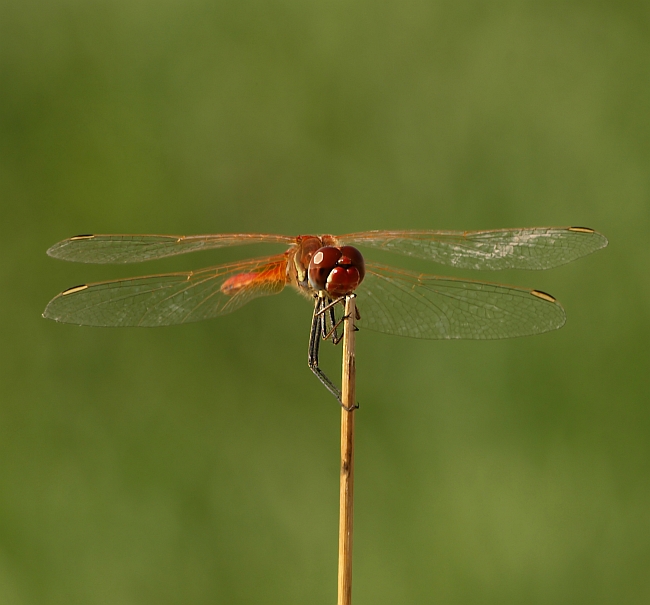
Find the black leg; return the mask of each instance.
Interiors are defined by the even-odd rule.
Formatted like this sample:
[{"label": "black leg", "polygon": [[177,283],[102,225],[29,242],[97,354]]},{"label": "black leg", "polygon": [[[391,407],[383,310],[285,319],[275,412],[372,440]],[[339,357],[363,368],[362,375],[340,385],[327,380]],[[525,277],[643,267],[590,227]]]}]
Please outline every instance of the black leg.
[{"label": "black leg", "polygon": [[335,310],[335,304],[329,307],[327,312],[329,317],[330,329],[324,337],[324,341],[331,337],[333,345],[339,344],[338,343],[342,337],[338,335],[337,329],[344,319],[336,321]]},{"label": "black leg", "polygon": [[[338,344],[343,339],[343,334],[338,334],[338,328],[348,317],[344,315],[338,320],[336,320],[335,311],[336,305],[340,303],[345,307],[345,297],[341,297],[333,301],[330,299],[324,302],[324,306],[320,309],[319,313],[329,319],[329,327],[326,320],[323,322],[322,339],[325,340],[331,339],[334,345]],[[355,331],[359,330],[354,326]]]},{"label": "black leg", "polygon": [[315,299],[315,304],[310,335],[308,355],[308,366],[321,382],[336,398],[341,406],[343,406],[341,399],[341,392],[332,382],[319,367],[319,353],[320,341],[326,331],[326,321],[323,309],[326,304],[326,300],[320,296]]}]

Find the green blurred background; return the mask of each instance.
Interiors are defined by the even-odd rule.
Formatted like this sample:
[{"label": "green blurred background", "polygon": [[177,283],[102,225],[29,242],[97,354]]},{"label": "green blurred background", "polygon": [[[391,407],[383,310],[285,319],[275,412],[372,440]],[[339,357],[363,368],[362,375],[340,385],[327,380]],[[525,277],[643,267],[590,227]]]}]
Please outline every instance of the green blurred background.
[{"label": "green blurred background", "polygon": [[[67,264],[46,257],[46,248],[77,233],[347,232],[370,229],[469,229],[574,224],[594,227],[610,238],[608,249],[552,271],[472,275],[549,291],[564,303],[569,321],[560,332],[502,342],[419,341],[359,332],[354,603],[359,604],[640,604],[650,602],[650,254],[650,5],[645,1],[498,2],[246,0],[219,3],[202,0],[3,0],[0,4],[0,286],[0,603],[9,605],[227,603],[330,604],[336,601],[339,408],[305,365],[311,306],[292,292],[254,301],[236,314],[200,324],[158,329],[94,329],[55,324],[39,316],[49,299],[64,288],[89,281],[200,266],[282,250],[271,246],[216,251],[138,266],[111,267]],[[395,256],[395,264],[435,273],[453,271]],[[324,366],[337,376],[340,351],[326,347]]]}]

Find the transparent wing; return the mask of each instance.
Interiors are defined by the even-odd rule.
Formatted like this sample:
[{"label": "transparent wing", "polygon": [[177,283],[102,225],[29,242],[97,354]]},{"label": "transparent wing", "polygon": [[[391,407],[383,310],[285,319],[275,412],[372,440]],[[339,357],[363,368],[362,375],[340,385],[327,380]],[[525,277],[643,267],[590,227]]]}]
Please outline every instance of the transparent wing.
[{"label": "transparent wing", "polygon": [[278,293],[284,288],[286,281],[286,257],[281,255],[208,268],[193,272],[174,273],[103,282],[70,288],[51,300],[42,315],[47,318],[66,323],[99,326],[159,326],[194,322],[230,313],[255,298]]},{"label": "transparent wing", "polygon": [[448,231],[371,231],[340,236],[339,241],[346,244],[365,245],[437,262],[443,264],[465,269],[493,270],[512,269],[546,269],[570,262],[606,246],[608,242],[604,236],[591,229],[579,227],[561,227],[557,228],[531,228],[460,232]]},{"label": "transparent wing", "polygon": [[47,252],[50,256],[68,261],[103,264],[114,263],[130,263],[156,259],[197,251],[237,245],[257,243],[275,243],[290,244],[296,241],[295,237],[266,234],[214,234],[210,235],[180,236],[176,235],[80,235],[62,241],[52,246]]},{"label": "transparent wing", "polygon": [[452,279],[408,272],[378,265],[367,265],[366,277],[358,289],[358,303],[361,319],[358,323],[360,327],[386,333],[424,339],[500,339],[541,333],[559,328],[565,323],[565,313],[560,304],[551,296],[540,291],[517,288],[494,284]]}]

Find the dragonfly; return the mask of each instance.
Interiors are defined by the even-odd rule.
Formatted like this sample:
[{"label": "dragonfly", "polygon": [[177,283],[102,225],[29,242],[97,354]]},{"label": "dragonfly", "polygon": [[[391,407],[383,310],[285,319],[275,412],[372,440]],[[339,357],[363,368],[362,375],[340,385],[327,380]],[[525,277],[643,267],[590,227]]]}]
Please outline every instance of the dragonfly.
[{"label": "dragonfly", "polygon": [[162,326],[194,322],[228,314],[256,298],[280,293],[288,284],[314,303],[308,351],[308,367],[341,404],[341,392],[319,367],[319,347],[322,340],[341,341],[337,330],[343,318],[337,320],[334,308],[350,294],[358,296],[356,326],[362,329],[421,339],[500,339],[537,334],[561,328],[567,319],[563,308],[554,297],[540,290],[419,273],[366,261],[357,246],[378,249],[431,261],[459,269],[484,270],[541,270],[562,265],[607,246],[607,239],[595,230],[583,227],[540,227],[476,231],[398,231],[376,230],[340,235],[213,234],[209,235],[80,235],[58,242],[46,252],[52,257],[75,262],[105,264],[135,263],[204,250],[248,244],[281,244],[288,247],[283,253],[199,269],[79,285],[63,291],[49,302],[42,316],[59,322],[93,326]]}]

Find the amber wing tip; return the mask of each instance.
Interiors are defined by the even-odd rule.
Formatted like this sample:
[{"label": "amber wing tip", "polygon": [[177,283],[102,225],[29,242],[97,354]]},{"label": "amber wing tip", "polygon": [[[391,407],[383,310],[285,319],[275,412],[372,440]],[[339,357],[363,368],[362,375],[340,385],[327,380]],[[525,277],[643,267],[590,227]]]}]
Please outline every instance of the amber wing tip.
[{"label": "amber wing tip", "polygon": [[596,237],[600,241],[600,245],[597,249],[606,247],[609,243],[607,238],[602,234],[595,230],[591,228],[579,226],[573,226],[568,228],[568,231],[579,233],[583,233],[587,235],[592,235]]},{"label": "amber wing tip", "polygon": [[55,320],[56,322],[57,318],[52,315],[50,311],[51,305],[53,301],[50,301],[42,313],[42,317],[48,319]]},{"label": "amber wing tip", "polygon": [[56,253],[59,247],[59,244],[56,244],[47,249],[46,254],[51,257],[56,258],[57,254]]},{"label": "amber wing tip", "polygon": [[50,247],[46,252],[48,256],[55,258],[61,258],[66,259],[66,249],[72,242],[76,242],[82,240],[86,240],[95,238],[97,236],[90,234],[84,234],[80,235],[77,235],[67,239],[58,242]]}]

